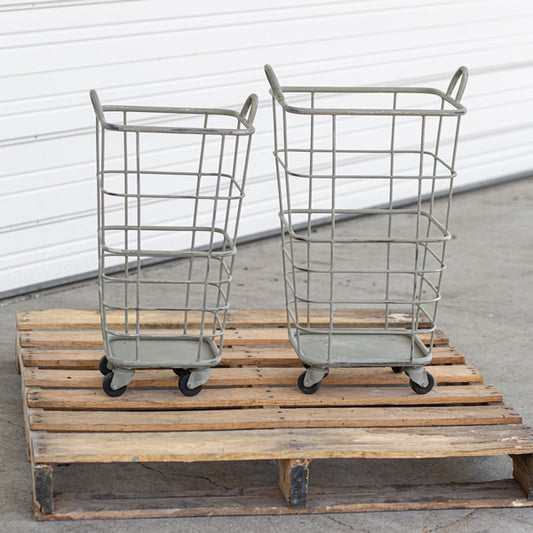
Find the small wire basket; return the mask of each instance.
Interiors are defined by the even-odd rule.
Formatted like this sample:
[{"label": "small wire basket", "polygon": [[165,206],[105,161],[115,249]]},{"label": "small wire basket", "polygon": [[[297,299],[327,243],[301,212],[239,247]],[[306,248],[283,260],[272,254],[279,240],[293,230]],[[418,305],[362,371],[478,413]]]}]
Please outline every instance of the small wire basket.
[{"label": "small wire basket", "polygon": [[[435,380],[424,368],[431,360],[446,245],[451,236],[448,227],[460,120],[466,110],[460,102],[466,86],[467,68],[458,69],[445,92],[435,89],[399,87],[281,87],[272,68],[268,64],[265,69],[273,100],[275,156],[280,206],[283,263],[289,335],[292,344],[306,369],[297,383],[304,393],[315,393],[330,367],[391,366],[394,371],[406,371],[414,391],[422,394],[431,391]],[[373,327],[353,327],[336,319],[343,315],[361,316],[378,311],[381,322]],[[359,235],[337,223],[345,218],[370,215]],[[312,318],[318,313],[326,316],[319,328]],[[428,347],[420,339],[421,333],[429,336]],[[326,230],[316,228],[328,223]]]},{"label": "small wire basket", "polygon": [[[179,108],[102,105],[96,92],[90,94],[96,117],[98,202],[99,299],[105,355],[100,362],[104,391],[110,396],[118,396],[124,393],[137,368],[171,368],[179,377],[179,388],[186,395],[196,395],[208,379],[211,368],[220,362],[221,357],[238,228],[258,97],[251,94],[240,111],[205,108]],[[179,260],[167,268],[158,268],[158,278],[143,265],[172,259]]]}]

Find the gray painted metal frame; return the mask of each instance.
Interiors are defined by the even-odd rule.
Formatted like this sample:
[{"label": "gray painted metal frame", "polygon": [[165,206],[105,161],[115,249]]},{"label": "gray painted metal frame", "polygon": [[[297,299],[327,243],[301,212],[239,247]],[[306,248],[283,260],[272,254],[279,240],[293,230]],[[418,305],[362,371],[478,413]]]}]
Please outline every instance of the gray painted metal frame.
[{"label": "gray painted metal frame", "polygon": [[[102,106],[95,90],[90,95],[96,118],[98,203],[99,299],[105,355],[99,366],[104,376],[103,388],[109,396],[118,396],[123,393],[137,368],[172,368],[180,377],[180,390],[187,395],[197,394],[209,377],[211,367],[220,363],[239,222],[257,105],[257,95],[250,95],[240,111],[209,108],[178,108],[111,105]],[[171,317],[181,313],[182,319],[166,332],[157,334],[141,329],[141,314],[148,311]],[[165,279],[154,279],[140,267],[148,260],[182,259],[177,267],[169,269]],[[162,161],[157,152],[159,141],[176,152],[173,160]],[[168,302],[152,301],[151,288],[166,288]],[[191,154],[197,154],[197,159],[191,161]]]},{"label": "gray painted metal frame", "polygon": [[[451,236],[448,231],[460,119],[467,111],[461,103],[469,72],[463,66],[456,71],[445,92],[433,88],[407,87],[339,87],[281,86],[271,66],[266,64],[265,71],[271,90],[274,117],[274,154],[276,165],[282,237],[282,250],[289,338],[307,371],[299,379],[300,389],[306,393],[314,393],[331,367],[356,366],[391,366],[396,371],[404,371],[410,376],[412,388],[419,393],[429,392],[433,385],[433,378],[424,368],[431,360],[446,245]],[[362,329],[335,327],[334,316],[338,308],[358,309],[379,308],[384,314],[384,327]],[[342,202],[346,187],[361,187],[365,182],[380,186],[382,193],[374,209],[359,209]],[[365,235],[346,235],[336,228],[336,220],[361,215],[375,217],[375,231]],[[380,121],[384,146],[365,139],[364,127],[358,132],[359,123],[369,119]],[[383,249],[384,265],[365,264],[364,253],[368,246]],[[319,328],[311,326],[311,311],[315,308],[326,309],[330,325]],[[394,315],[399,311],[411,317],[411,326],[403,330],[395,326]],[[292,132],[308,127],[309,137],[305,144],[293,139]],[[407,186],[416,199],[415,207],[406,207],[402,192]],[[326,248],[329,260],[320,262],[313,251]],[[436,196],[445,198],[442,216],[437,216]],[[367,106],[373,99],[388,98],[388,106]],[[417,336],[422,333],[432,334],[429,347],[424,346]],[[317,232],[316,225],[327,220],[331,223],[329,231]],[[337,106],[339,100],[344,102],[350,97],[350,107]],[[362,106],[356,98],[366,98]]]}]

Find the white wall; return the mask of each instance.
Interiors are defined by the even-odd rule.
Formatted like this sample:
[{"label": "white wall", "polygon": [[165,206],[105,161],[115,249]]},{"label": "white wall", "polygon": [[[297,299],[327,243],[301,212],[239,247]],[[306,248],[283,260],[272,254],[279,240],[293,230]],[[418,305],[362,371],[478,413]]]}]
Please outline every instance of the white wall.
[{"label": "white wall", "polygon": [[471,76],[463,101],[469,111],[463,122],[457,169],[459,188],[532,170],[533,128],[533,3],[520,0],[357,0],[349,1],[297,0],[239,0],[186,2],[166,0],[51,1],[21,2],[0,2],[0,217],[0,294],[9,295],[28,287],[93,271],[96,267],[96,222],[94,117],[87,91],[96,87],[104,103],[193,106],[204,105],[239,109],[249,93],[257,92],[260,101],[240,236],[264,232],[278,227],[272,146],[270,98],[262,67],[267,61],[275,67],[283,85],[429,85],[445,89],[451,75],[461,64],[469,67]]}]

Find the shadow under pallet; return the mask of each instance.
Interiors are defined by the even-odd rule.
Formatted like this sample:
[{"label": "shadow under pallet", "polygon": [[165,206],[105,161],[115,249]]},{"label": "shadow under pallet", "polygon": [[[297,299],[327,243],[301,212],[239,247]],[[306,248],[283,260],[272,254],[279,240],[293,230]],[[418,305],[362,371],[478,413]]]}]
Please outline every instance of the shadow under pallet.
[{"label": "shadow under pallet", "polygon": [[[177,389],[178,377],[170,370],[138,370],[123,397],[110,398],[102,391],[98,362],[103,353],[98,311],[58,309],[17,313],[17,356],[21,375],[26,437],[33,476],[33,505],[36,519],[79,519],[350,512],[396,510],[533,506],[531,496],[533,473],[533,436],[514,409],[506,404],[496,389],[484,383],[481,373],[451,346],[442,331],[436,337],[431,371],[438,386],[426,395],[413,394],[406,375],[393,373],[390,368],[359,368],[333,369],[316,395],[303,395],[295,383],[303,369],[288,341],[284,309],[244,309],[230,311],[222,360],[199,395],[185,398]],[[391,462],[404,460],[422,464],[423,460],[438,460],[441,468],[461,458],[488,457],[497,460],[509,455],[513,461],[513,478],[493,481],[439,481],[438,471],[427,483],[414,474],[409,485],[379,476],[366,486],[339,486],[338,478],[313,483],[310,461],[338,459]],[[149,490],[128,467],[135,464],[194,465],[191,475],[228,462],[244,472],[237,486],[174,486],[176,477],[156,490]],[[382,313],[340,313],[335,320],[349,327],[375,327],[384,323]],[[166,329],[181,321],[181,316],[146,312],[141,324],[148,329]],[[277,466],[276,478],[259,487],[252,467],[263,460]],[[69,478],[68,469],[62,465],[83,469],[79,488],[70,478],[65,492],[54,487],[54,475]],[[96,475],[103,468],[106,490],[97,492],[82,477]],[[401,327],[408,318],[397,313],[390,316]],[[313,320],[319,325],[328,317],[317,312]]]}]

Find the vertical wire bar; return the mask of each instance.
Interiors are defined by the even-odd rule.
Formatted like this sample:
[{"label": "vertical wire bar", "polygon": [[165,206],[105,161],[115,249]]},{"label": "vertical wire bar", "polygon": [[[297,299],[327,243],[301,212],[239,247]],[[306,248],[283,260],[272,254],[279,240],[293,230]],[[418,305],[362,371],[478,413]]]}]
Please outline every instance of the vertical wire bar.
[{"label": "vertical wire bar", "polygon": [[[195,195],[195,200],[193,214],[192,232],[191,241],[191,253],[194,249],[196,240],[197,223],[199,203],[199,199],[201,188],[201,182],[203,167],[206,139],[206,135],[205,132],[202,136],[200,155]],[[189,264],[188,275],[186,285],[186,290],[184,310],[184,326],[183,331],[186,335],[188,330],[189,311],[192,269],[193,269],[194,257],[189,257]],[[208,121],[208,113],[205,113],[204,117],[203,128],[206,129]]]},{"label": "vertical wire bar", "polygon": [[413,288],[411,310],[411,348],[410,359],[412,362],[414,355],[416,331],[418,330],[418,316],[416,312],[417,306],[416,302],[418,279],[418,262],[419,252],[420,230],[420,217],[422,205],[422,182],[424,166],[424,154],[426,117],[422,114],[421,119],[421,129],[420,152],[418,183],[416,226],[415,262],[414,264],[413,283]]},{"label": "vertical wire bar", "polygon": [[[240,182],[241,191],[239,196],[237,210],[235,217],[235,222],[233,234],[233,245],[235,249],[242,206],[250,153],[252,136],[249,135],[246,147],[245,158],[242,173],[242,178]],[[225,267],[229,278],[226,287],[226,292],[225,301],[226,309],[222,326],[222,332],[225,331],[227,316],[227,310],[229,303],[231,285],[233,268],[236,256],[234,253],[230,260],[229,270]],[[223,335],[220,339],[220,350],[222,350]],[[224,264],[225,258],[221,257],[221,269]],[[236,173],[235,166],[234,173],[235,180]],[[237,153],[237,148],[235,148]]]},{"label": "vertical wire bar", "polygon": [[[312,113],[310,116],[310,142],[309,165],[308,201],[308,210],[307,233],[306,249],[307,255],[306,259],[307,265],[307,320],[306,324],[309,329],[311,326],[311,261],[311,244],[310,242],[312,226],[313,187],[314,138],[314,125],[315,117]],[[311,108],[315,108],[315,94],[312,90],[311,95]]]},{"label": "vertical wire bar", "polygon": [[[233,200],[233,189],[236,182],[238,156],[239,152],[239,144],[240,136],[233,136],[234,146],[232,170],[227,194],[225,220],[224,221],[224,231],[222,251],[224,251],[230,246],[235,250],[236,244],[237,228],[238,224],[237,219],[234,224],[234,230],[231,237],[231,242],[227,241],[226,234],[229,238],[229,224]],[[216,334],[216,321],[221,303],[222,291],[225,290],[224,303],[225,309],[223,313],[224,332],[229,301],[229,295],[230,283],[225,284],[221,283],[222,277],[224,273],[225,262],[225,256],[221,256],[220,260],[218,282],[218,290],[216,304],[216,308],[214,312],[212,334]],[[230,272],[233,272],[234,256],[230,260]],[[237,123],[237,129],[241,129],[241,122],[238,118]],[[240,190],[244,190],[242,186]]]},{"label": "vertical wire bar", "polygon": [[280,219],[281,235],[281,265],[283,272],[283,286],[285,293],[285,309],[287,313],[287,322],[289,333],[290,331],[289,295],[288,288],[287,267],[286,263],[287,259],[285,252],[286,251],[285,236],[286,235],[282,217],[283,213],[283,188],[281,184],[281,176],[279,160],[278,137],[278,124],[276,110],[276,101],[273,95],[272,97],[272,125],[274,132],[274,158],[276,162],[276,183],[278,187],[279,219]]},{"label": "vertical wire bar", "polygon": [[[284,163],[285,167],[284,172],[286,192],[287,216],[288,226],[290,231],[293,231],[292,216],[292,206],[290,194],[290,177],[288,171],[289,166],[288,155],[288,144],[287,121],[287,113],[285,109],[283,109],[283,132],[284,154]],[[300,346],[300,330],[299,305],[297,294],[296,275],[296,260],[294,250],[294,245],[292,236],[289,233],[289,244],[291,263],[291,268],[293,287],[294,315],[295,322],[296,340],[298,346]]]},{"label": "vertical wire bar", "polygon": [[136,189],[137,211],[137,254],[136,277],[136,360],[139,360],[140,350],[140,310],[141,288],[140,284],[141,270],[141,247],[142,243],[141,238],[141,191],[140,148],[140,136],[139,132],[136,132]]},{"label": "vertical wire bar", "polygon": [[276,101],[273,95],[272,98],[273,122],[274,146],[274,152],[276,167],[276,179],[278,192],[279,212],[281,235],[282,268],[283,278],[288,329],[290,334],[290,304],[288,280],[286,245],[286,230],[284,226],[282,217],[284,211],[283,198],[282,173],[280,169],[279,156],[278,129]]},{"label": "vertical wire bar", "polygon": [[104,339],[104,347],[107,347],[107,313],[105,305],[105,291],[104,282],[105,262],[104,247],[105,243],[104,228],[104,180],[103,176],[104,172],[105,142],[105,130],[100,125],[98,118],[96,120],[96,142],[97,184],[97,225],[98,229],[97,233],[98,245],[98,274],[99,296],[99,304],[100,310],[102,331]]},{"label": "vertical wire bar", "polygon": [[[388,330],[389,326],[389,309],[390,287],[390,263],[391,243],[390,241],[392,233],[392,211],[394,195],[393,193],[394,187],[394,149],[395,139],[396,115],[392,115],[391,133],[390,156],[390,175],[389,186],[388,223],[387,238],[386,271],[386,292],[385,297],[386,301],[385,310],[385,330]],[[397,93],[393,92],[393,110],[396,110],[397,106]]]},{"label": "vertical wire bar", "polygon": [[[124,237],[124,243],[126,252],[128,252],[129,248],[129,199],[128,195],[129,191],[128,159],[127,132],[123,131],[123,145],[124,167],[124,222],[125,226]],[[126,253],[124,258],[125,280],[125,292],[124,296],[125,318],[125,333],[129,334],[129,311],[128,307],[129,271],[129,255]],[[123,123],[125,127],[127,124],[127,112],[123,111]]]},{"label": "vertical wire bar", "polygon": [[335,237],[336,197],[336,116],[332,114],[332,153],[331,200],[331,225],[330,248],[330,263],[329,312],[328,347],[327,361],[330,365],[332,356],[333,326],[334,304],[334,284],[335,262]]},{"label": "vertical wire bar", "polygon": [[[451,163],[451,167],[450,184],[448,192],[445,220],[444,226],[447,232],[449,231],[449,222],[451,207],[453,192],[453,185],[455,174],[455,164],[461,116],[457,117],[457,118]],[[445,253],[448,241],[444,240],[442,246],[441,266],[436,287],[437,287],[438,296],[440,297],[440,289],[443,273],[443,268],[445,264]],[[439,304],[439,300],[435,304],[433,315],[433,322],[436,321],[437,312]],[[431,346],[433,345],[434,335],[434,331],[432,331],[431,340]]]},{"label": "vertical wire bar", "polygon": [[[428,242],[431,232],[433,212],[435,196],[437,168],[437,159],[439,155],[441,134],[443,120],[443,116],[440,116],[438,121],[437,134],[435,144],[434,160],[432,174],[432,184],[429,202],[428,212],[429,216],[427,224],[426,239],[427,239],[424,245],[424,254],[422,264],[422,277],[419,290],[419,301],[421,301],[424,284],[426,280],[426,274],[428,250],[430,243]],[[417,320],[419,320],[422,308],[421,303],[417,313]],[[444,110],[445,100],[442,98],[440,109],[442,111]],[[435,317],[433,314],[432,321],[432,328],[434,325]],[[430,345],[430,352],[432,348],[432,342]],[[428,316],[427,313],[423,312]]]},{"label": "vertical wire bar", "polygon": [[203,298],[201,316],[200,336],[198,346],[197,361],[200,361],[201,356],[201,352],[204,336],[205,318],[207,303],[209,279],[214,241],[218,204],[220,193],[220,187],[222,175],[225,141],[226,137],[223,133],[221,136],[221,144],[219,156],[219,162],[216,186],[216,189],[214,195],[213,210],[210,231],[210,238],[203,286]]}]

